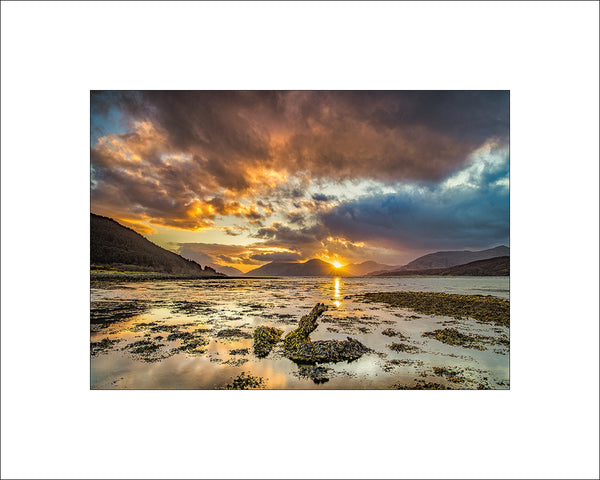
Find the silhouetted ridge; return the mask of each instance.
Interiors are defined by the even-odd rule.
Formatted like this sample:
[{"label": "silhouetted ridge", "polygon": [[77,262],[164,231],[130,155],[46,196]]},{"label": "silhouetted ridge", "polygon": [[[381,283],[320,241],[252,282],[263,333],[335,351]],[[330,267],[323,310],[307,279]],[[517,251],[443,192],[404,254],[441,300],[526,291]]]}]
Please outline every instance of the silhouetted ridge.
[{"label": "silhouetted ridge", "polygon": [[245,274],[249,276],[331,276],[340,274],[341,270],[336,269],[333,265],[318,259],[312,259],[302,263],[298,262],[272,262],[250,271]]},{"label": "silhouetted ridge", "polygon": [[130,228],[121,225],[111,218],[96,215],[92,213],[91,218],[90,259],[91,265],[115,268],[126,270],[152,272],[158,272],[182,275],[209,276],[219,275],[210,267],[203,268],[197,263],[160,247],[151,242]]},{"label": "silhouetted ridge", "polygon": [[373,276],[408,276],[429,275],[452,276],[510,276],[510,256],[503,256],[489,259],[475,261],[464,264],[441,269],[405,270],[390,271],[376,274]]}]

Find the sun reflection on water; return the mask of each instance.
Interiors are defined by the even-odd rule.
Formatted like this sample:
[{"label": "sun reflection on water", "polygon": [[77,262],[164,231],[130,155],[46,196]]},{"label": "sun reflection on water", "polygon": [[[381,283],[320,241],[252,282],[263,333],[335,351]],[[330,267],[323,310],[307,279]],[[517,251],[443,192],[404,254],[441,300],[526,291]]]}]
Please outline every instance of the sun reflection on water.
[{"label": "sun reflection on water", "polygon": [[338,309],[341,305],[341,301],[339,300],[341,297],[340,290],[340,286],[341,282],[339,277],[334,278],[334,299],[333,303]]}]

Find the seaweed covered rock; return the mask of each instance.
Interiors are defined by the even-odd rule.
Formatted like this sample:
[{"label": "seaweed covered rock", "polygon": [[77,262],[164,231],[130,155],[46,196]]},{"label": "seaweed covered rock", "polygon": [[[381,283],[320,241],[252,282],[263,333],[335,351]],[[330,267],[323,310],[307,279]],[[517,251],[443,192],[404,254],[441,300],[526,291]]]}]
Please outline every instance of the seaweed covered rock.
[{"label": "seaweed covered rock", "polygon": [[298,328],[287,334],[284,341],[284,355],[291,360],[300,364],[310,364],[345,361],[355,360],[371,350],[359,342],[349,337],[345,341],[333,340],[323,340],[312,342],[310,340],[310,335],[317,327],[317,318],[328,308],[323,304],[319,303],[313,308],[309,314],[301,318]]},{"label": "seaweed covered rock", "polygon": [[332,362],[349,361],[355,360],[371,350],[360,342],[347,336],[347,340],[342,341],[336,340],[324,340],[302,343],[292,350],[285,351],[285,355],[291,360],[297,363],[304,364],[311,364]]},{"label": "seaweed covered rock", "polygon": [[279,341],[283,331],[273,327],[263,327],[265,326],[255,329],[253,337],[254,349],[254,353],[257,357],[262,358],[266,357],[270,352],[275,344]]},{"label": "seaweed covered rock", "polygon": [[284,350],[294,351],[299,345],[310,341],[310,335],[317,327],[317,320],[320,315],[327,310],[327,306],[319,302],[311,311],[309,314],[304,316],[300,319],[298,328],[287,334],[284,341]]}]

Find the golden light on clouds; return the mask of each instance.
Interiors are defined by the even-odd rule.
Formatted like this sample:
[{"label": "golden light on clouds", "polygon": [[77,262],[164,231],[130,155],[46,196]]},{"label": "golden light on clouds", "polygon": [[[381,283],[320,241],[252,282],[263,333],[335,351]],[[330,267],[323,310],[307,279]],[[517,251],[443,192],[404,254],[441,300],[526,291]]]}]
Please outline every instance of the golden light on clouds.
[{"label": "golden light on clouds", "polygon": [[[174,251],[197,244],[198,261],[248,270],[272,261],[305,261],[315,257],[339,267],[371,260],[392,265],[402,264],[424,250],[482,248],[504,243],[508,240],[509,92],[497,91],[424,92],[352,91],[93,91],[91,97],[91,211],[120,221]],[[279,247],[285,250],[260,250],[256,247]],[[464,211],[470,212],[470,222],[465,222]],[[479,235],[472,235],[476,224]]]}]

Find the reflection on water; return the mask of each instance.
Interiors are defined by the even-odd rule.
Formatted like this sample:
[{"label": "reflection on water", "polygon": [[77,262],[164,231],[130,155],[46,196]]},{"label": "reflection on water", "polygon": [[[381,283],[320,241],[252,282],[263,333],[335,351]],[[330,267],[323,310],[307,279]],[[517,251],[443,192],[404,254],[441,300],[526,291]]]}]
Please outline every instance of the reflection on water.
[{"label": "reflection on water", "polygon": [[[507,328],[462,319],[457,327],[455,319],[420,315],[410,310],[357,301],[352,295],[368,292],[389,291],[434,291],[463,294],[482,294],[508,298],[508,277],[354,278],[290,277],[278,279],[189,280],[136,282],[93,281],[91,292],[91,335],[92,347],[91,378],[92,388],[212,389],[224,387],[242,372],[264,378],[267,388],[291,389],[326,388],[379,389],[424,378],[428,381],[448,384],[448,378],[433,373],[435,367],[450,367],[461,372],[462,383],[450,386],[462,388],[508,388],[508,346],[495,345],[479,350],[447,345],[423,336],[424,332],[448,325],[473,335],[508,337]],[[320,319],[318,329],[310,336],[314,340],[355,338],[373,350],[356,361],[326,365],[319,381],[311,379],[303,369],[283,356],[279,345],[263,360],[253,355],[251,335],[257,326],[273,326],[287,333],[297,327],[297,321],[319,301],[331,307]],[[415,348],[412,352],[397,351],[389,347],[398,341]],[[402,336],[389,336],[389,331],[397,332]]]},{"label": "reflection on water", "polygon": [[337,277],[334,280],[334,292],[333,299],[334,297],[333,303],[338,309],[341,305],[341,301],[339,299],[341,298],[340,289],[340,279],[341,278]]}]

